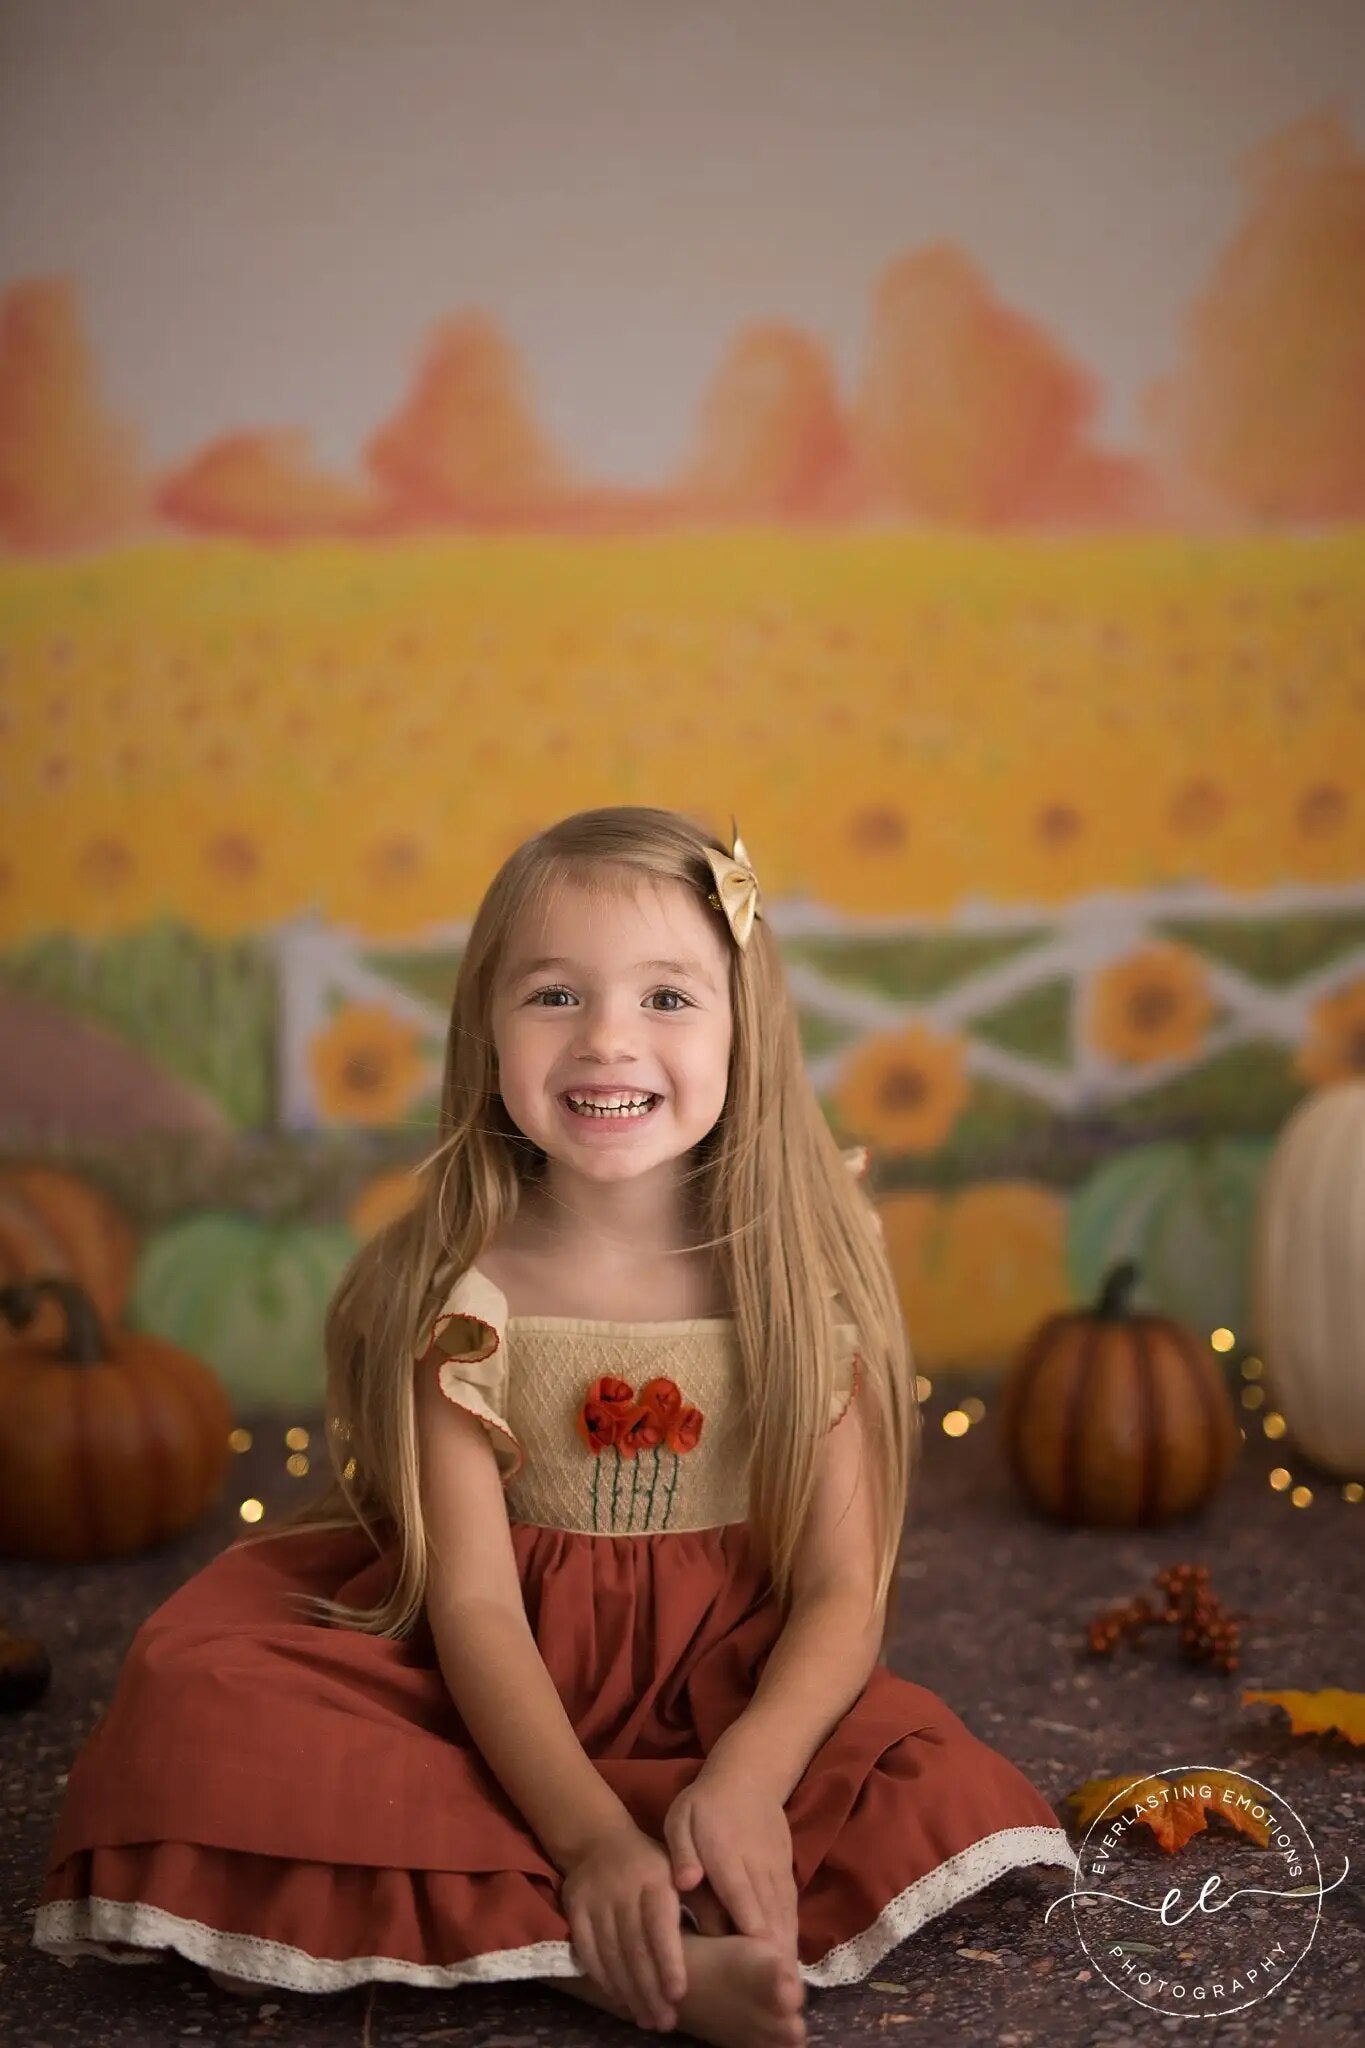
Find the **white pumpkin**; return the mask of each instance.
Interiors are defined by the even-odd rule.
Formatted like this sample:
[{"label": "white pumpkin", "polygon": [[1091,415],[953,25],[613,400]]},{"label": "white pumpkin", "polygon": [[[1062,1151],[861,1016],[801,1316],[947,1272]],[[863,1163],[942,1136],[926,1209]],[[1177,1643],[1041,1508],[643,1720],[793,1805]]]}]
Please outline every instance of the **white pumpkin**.
[{"label": "white pumpkin", "polygon": [[1365,1078],[1323,1086],[1301,1102],[1287,1119],[1264,1172],[1258,1193],[1250,1292],[1254,1340],[1267,1365],[1275,1400],[1295,1445],[1325,1470],[1346,1478],[1365,1478]]}]

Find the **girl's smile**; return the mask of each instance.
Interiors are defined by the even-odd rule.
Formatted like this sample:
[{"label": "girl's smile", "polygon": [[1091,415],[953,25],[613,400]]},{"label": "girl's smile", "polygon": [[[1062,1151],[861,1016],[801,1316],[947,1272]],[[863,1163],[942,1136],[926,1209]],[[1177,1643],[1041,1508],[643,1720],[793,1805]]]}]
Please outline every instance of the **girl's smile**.
[{"label": "girl's smile", "polygon": [[593,1141],[609,1137],[618,1137],[648,1121],[662,1104],[664,1096],[642,1089],[604,1090],[582,1088],[565,1092],[558,1098],[568,1117],[578,1128],[575,1132],[576,1137]]}]

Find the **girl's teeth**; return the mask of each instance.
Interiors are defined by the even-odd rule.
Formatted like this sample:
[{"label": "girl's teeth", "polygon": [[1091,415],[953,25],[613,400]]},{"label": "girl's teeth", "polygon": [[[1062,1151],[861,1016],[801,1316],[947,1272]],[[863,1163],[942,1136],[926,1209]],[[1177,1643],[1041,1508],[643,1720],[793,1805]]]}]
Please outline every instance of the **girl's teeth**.
[{"label": "girl's teeth", "polygon": [[566,1097],[570,1110],[579,1115],[601,1117],[608,1116],[620,1118],[633,1117],[641,1117],[649,1113],[653,1106],[653,1098],[639,1107],[624,1106],[606,1107],[589,1103],[580,1103]]}]

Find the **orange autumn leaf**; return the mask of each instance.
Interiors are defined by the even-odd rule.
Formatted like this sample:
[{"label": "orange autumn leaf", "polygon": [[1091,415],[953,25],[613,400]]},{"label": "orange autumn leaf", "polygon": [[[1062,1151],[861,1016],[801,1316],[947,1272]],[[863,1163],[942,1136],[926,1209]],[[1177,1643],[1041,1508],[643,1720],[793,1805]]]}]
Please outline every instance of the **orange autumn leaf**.
[{"label": "orange autumn leaf", "polygon": [[1323,1733],[1335,1730],[1356,1746],[1365,1744],[1365,1694],[1337,1688],[1327,1688],[1310,1692],[1302,1690],[1244,1690],[1241,1696],[1243,1704],[1259,1702],[1281,1707],[1289,1714],[1292,1733],[1296,1735]]},{"label": "orange autumn leaf", "polygon": [[1083,1834],[1107,1811],[1107,1823],[1134,1812],[1137,1820],[1147,1825],[1165,1852],[1172,1855],[1207,1827],[1206,1813],[1222,1819],[1264,1847],[1268,1838],[1268,1823],[1255,1818],[1245,1803],[1247,1786],[1237,1775],[1206,1770],[1189,1779],[1165,1780],[1152,1775],[1138,1780],[1126,1775],[1089,1780],[1066,1797],[1076,1810],[1075,1828]]}]

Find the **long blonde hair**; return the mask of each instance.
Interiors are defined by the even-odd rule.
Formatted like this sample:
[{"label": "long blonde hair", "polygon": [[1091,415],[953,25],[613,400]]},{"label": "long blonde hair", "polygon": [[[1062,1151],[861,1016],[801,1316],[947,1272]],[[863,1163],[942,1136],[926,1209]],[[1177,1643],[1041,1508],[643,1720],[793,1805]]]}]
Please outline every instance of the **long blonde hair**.
[{"label": "long blonde hair", "polygon": [[[883,1643],[894,1613],[901,1534],[921,1432],[911,1354],[895,1284],[870,1200],[850,1173],[812,1087],[777,942],[761,916],[742,951],[725,932],[731,963],[732,1041],[725,1109],[685,1165],[706,1247],[714,1248],[735,1322],[752,1433],[749,1520],[784,1608],[835,1385],[834,1321],[848,1319],[858,1331],[859,1389],[877,1546],[876,1607],[886,1603]],[[706,898],[715,883],[702,850],[714,836],[685,814],[647,806],[609,806],[577,812],[519,845],[496,873],[476,914],[459,968],[448,1028],[437,1147],[416,1169],[416,1200],[356,1252],[325,1312],[326,1438],[333,1477],[327,1491],[273,1528],[240,1540],[260,1541],[305,1528],[365,1527],[378,1551],[397,1529],[397,1570],[390,1592],[369,1609],[298,1595],[315,1615],[380,1636],[405,1637],[424,1608],[428,1565],[414,1422],[413,1363],[447,1292],[511,1217],[546,1156],[514,1126],[498,1093],[491,1011],[507,938],[524,912],[540,912],[564,883],[609,894],[650,884],[683,882]]]}]

